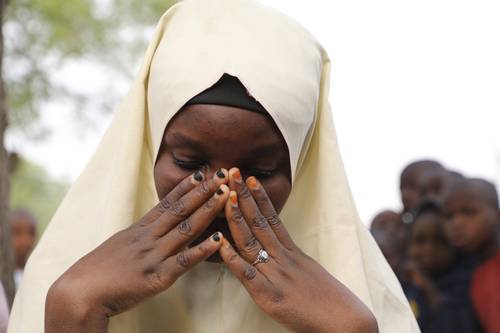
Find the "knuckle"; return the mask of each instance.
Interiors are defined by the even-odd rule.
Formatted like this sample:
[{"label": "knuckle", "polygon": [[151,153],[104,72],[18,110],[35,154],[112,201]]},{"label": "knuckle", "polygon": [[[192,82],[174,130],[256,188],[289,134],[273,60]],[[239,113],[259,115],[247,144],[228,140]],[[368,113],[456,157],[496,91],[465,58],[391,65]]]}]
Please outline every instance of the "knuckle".
[{"label": "knuckle", "polygon": [[170,210],[173,205],[170,199],[171,198],[166,197],[161,200],[160,199],[159,205],[159,209],[162,214]]},{"label": "knuckle", "polygon": [[200,195],[205,195],[210,192],[210,187],[208,181],[203,181],[199,186],[199,190],[198,190]]},{"label": "knuckle", "polygon": [[152,292],[154,292],[162,289],[162,288],[165,283],[165,278],[167,278],[163,276],[159,270],[155,269],[148,269],[145,273],[147,282],[150,287]]},{"label": "knuckle", "polygon": [[245,220],[243,216],[239,210],[235,211],[234,210],[232,217],[232,221],[233,221],[239,224],[245,222]]},{"label": "knuckle", "polygon": [[254,279],[256,276],[257,275],[257,271],[255,267],[253,266],[247,266],[244,271],[243,274],[244,278],[249,281]]},{"label": "knuckle", "polygon": [[177,227],[178,232],[183,236],[189,237],[193,235],[193,231],[191,225],[190,219],[186,219],[180,223],[179,224]]},{"label": "knuckle", "polygon": [[282,304],[285,298],[283,293],[279,291],[275,291],[271,293],[269,301],[273,304],[276,305]]},{"label": "knuckle", "polygon": [[267,219],[261,215],[259,215],[252,219],[252,226],[259,229],[265,229],[268,225]]},{"label": "knuckle", "polygon": [[231,254],[229,258],[229,262],[233,262],[237,260],[238,256],[236,253],[232,253],[234,254]]},{"label": "knuckle", "polygon": [[247,186],[243,185],[244,186],[241,186],[238,195],[239,193],[240,198],[247,198],[251,197],[251,194]]},{"label": "knuckle", "polygon": [[190,265],[190,259],[186,251],[181,251],[176,257],[176,263],[182,268],[188,268]]},{"label": "knuckle", "polygon": [[250,236],[245,243],[244,248],[245,252],[249,252],[248,253],[252,252],[258,248],[259,244],[257,240],[254,236]]},{"label": "knuckle", "polygon": [[181,218],[186,218],[187,214],[187,210],[183,201],[182,200],[178,200],[171,206],[170,210],[172,213],[174,215]]},{"label": "knuckle", "polygon": [[217,203],[217,199],[214,197],[211,198],[207,201],[205,202],[204,207],[209,210],[210,210],[215,207],[216,203]]},{"label": "knuckle", "polygon": [[129,229],[128,229],[117,234],[113,236],[120,239],[122,235],[123,235],[127,241],[128,245],[141,245],[145,243],[149,243],[149,239],[147,237],[149,233],[143,228],[134,227]]},{"label": "knuckle", "polygon": [[275,213],[270,216],[266,218],[269,225],[273,226],[277,226],[281,224],[281,220],[277,214]]}]

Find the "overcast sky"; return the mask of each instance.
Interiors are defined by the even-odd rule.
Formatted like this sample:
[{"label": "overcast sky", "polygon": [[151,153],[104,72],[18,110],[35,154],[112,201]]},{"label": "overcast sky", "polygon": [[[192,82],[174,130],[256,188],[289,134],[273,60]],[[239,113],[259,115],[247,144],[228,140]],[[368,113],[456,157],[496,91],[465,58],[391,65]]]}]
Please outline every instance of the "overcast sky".
[{"label": "overcast sky", "polygon": [[[298,20],[320,40],[327,50],[333,63],[331,94],[331,101],[343,158],[351,186],[362,218],[367,223],[377,211],[386,208],[399,209],[398,177],[401,168],[411,160],[423,158],[436,158],[451,168],[472,176],[481,176],[499,183],[500,179],[500,1],[470,0],[391,0],[307,0],[264,0],[263,2],[282,11]],[[53,102],[44,111],[43,121],[54,130],[50,139],[40,144],[27,144],[17,140],[8,140],[9,147],[17,150],[46,167],[54,177],[75,180],[90,157],[109,121],[109,116],[100,116],[97,128],[88,135],[83,135],[65,105]],[[90,92],[105,88],[111,83],[124,94],[130,81],[111,77],[103,78],[103,70],[92,64],[81,63],[65,67],[58,75],[70,87],[89,87]]]}]

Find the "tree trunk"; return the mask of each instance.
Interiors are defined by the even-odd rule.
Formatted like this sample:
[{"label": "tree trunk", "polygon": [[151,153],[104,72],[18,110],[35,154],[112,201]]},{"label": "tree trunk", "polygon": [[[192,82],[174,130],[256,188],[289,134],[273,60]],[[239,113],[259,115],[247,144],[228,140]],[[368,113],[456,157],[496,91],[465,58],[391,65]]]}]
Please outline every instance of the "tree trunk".
[{"label": "tree trunk", "polygon": [[10,226],[6,218],[8,206],[8,182],[9,178],[8,157],[4,144],[4,138],[7,125],[7,110],[5,89],[3,79],[3,52],[4,48],[3,31],[3,27],[4,11],[6,7],[6,0],[0,0],[0,278],[6,293],[8,299],[9,305],[12,305],[15,292],[15,287],[13,277],[14,263],[10,237]]}]

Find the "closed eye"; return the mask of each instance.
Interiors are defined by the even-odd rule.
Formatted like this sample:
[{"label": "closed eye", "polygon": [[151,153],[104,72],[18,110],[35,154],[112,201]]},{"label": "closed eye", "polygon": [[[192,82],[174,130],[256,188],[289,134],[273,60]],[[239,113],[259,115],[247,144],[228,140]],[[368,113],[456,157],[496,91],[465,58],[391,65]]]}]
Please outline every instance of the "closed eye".
[{"label": "closed eye", "polygon": [[179,159],[174,156],[173,157],[174,163],[179,167],[186,170],[191,171],[195,171],[203,168],[206,164],[204,161],[190,160],[183,160]]},{"label": "closed eye", "polygon": [[254,176],[259,179],[264,179],[273,176],[276,170],[274,169],[270,170],[254,168],[247,168],[244,170],[246,174],[253,176]]}]

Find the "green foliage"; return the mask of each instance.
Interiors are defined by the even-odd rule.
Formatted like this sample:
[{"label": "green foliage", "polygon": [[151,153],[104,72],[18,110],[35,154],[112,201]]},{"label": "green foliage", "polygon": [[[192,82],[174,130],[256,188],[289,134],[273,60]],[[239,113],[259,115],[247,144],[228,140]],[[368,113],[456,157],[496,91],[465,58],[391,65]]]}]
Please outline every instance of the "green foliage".
[{"label": "green foliage", "polygon": [[26,160],[21,159],[18,163],[14,172],[10,178],[10,205],[11,209],[15,209],[24,208],[31,212],[37,219],[39,223],[38,233],[41,234],[49,222],[64,196],[70,185],[59,181],[52,180],[47,174],[44,169],[37,165]]},{"label": "green foliage", "polygon": [[8,2],[4,26],[5,36],[5,62],[4,73],[8,96],[9,122],[11,126],[26,128],[30,125],[36,123],[44,102],[56,98],[70,98],[76,108],[82,111],[82,103],[86,98],[59,85],[53,78],[55,72],[68,61],[79,59],[94,61],[121,72],[130,71],[130,66],[139,58],[140,52],[144,51],[146,43],[145,30],[153,26],[166,9],[173,4],[174,0],[12,0]]}]

